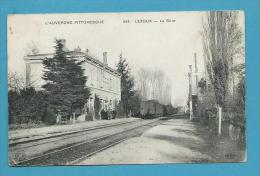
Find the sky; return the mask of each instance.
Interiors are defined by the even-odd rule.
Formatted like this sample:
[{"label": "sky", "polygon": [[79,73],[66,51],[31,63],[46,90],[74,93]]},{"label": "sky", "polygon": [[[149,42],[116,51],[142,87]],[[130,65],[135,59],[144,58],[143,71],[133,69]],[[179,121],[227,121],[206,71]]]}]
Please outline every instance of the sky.
[{"label": "sky", "polygon": [[[45,14],[23,15],[12,15],[8,16],[8,67],[9,71],[25,74],[25,63],[23,59],[27,52],[29,44],[33,42],[39,49],[40,53],[54,53],[54,38],[60,39],[62,38],[66,40],[66,47],[71,50],[79,46],[84,51],[88,48],[89,55],[102,60],[102,53],[107,51],[108,65],[114,68],[118,60],[120,53],[126,58],[129,63],[131,69],[131,73],[135,76],[140,68],[153,69],[161,69],[169,79],[172,87],[171,100],[173,105],[186,105],[188,94],[188,65],[194,64],[194,53],[197,53],[198,66],[199,72],[203,73],[204,69],[204,61],[202,53],[202,42],[201,38],[202,26],[202,19],[206,12],[136,12],[134,13],[94,13],[72,14]],[[64,20],[67,24],[56,24]],[[93,24],[93,21],[97,22]]]}]

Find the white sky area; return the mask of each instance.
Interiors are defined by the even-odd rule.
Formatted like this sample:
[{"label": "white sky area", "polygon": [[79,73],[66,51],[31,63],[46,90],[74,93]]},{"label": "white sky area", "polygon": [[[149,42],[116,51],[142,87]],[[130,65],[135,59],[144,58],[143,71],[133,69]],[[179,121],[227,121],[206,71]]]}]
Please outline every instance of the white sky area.
[{"label": "white sky area", "polygon": [[[121,52],[123,56],[128,61],[134,76],[140,68],[157,69],[161,69],[171,82],[172,90],[172,105],[185,105],[188,97],[188,79],[187,75],[188,69],[188,65],[194,65],[194,52],[197,53],[198,68],[200,73],[204,71],[204,64],[202,52],[202,42],[201,38],[202,26],[202,18],[205,12],[153,12],[149,13],[146,12],[142,13],[96,13],[74,14],[58,14],[18,15],[12,15],[8,17],[8,67],[9,71],[25,74],[25,63],[22,57],[26,55],[27,44],[33,42],[37,45],[41,53],[54,53],[54,38],[61,38],[66,39],[66,47],[71,50],[79,46],[84,52],[87,48],[90,55],[101,60],[103,51],[108,52],[108,63],[113,69],[118,61],[118,57]],[[104,24],[74,24],[52,25],[45,23],[62,20],[69,21],[103,20]],[[152,23],[135,23],[135,20],[141,20],[143,19],[157,21]],[[167,22],[161,23],[158,21],[167,19],[174,20],[176,22]],[[130,23],[123,23],[123,20],[130,20]],[[244,24],[242,19],[241,24]]]}]

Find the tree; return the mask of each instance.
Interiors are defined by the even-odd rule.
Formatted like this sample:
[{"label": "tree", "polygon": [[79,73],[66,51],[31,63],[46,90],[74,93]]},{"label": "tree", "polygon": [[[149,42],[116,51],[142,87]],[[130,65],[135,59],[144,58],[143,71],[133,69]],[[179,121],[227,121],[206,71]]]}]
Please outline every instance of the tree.
[{"label": "tree", "polygon": [[140,96],[138,91],[134,91],[134,95],[130,97],[129,105],[130,105],[131,114],[132,116],[136,116],[140,115],[141,100],[141,96]]},{"label": "tree", "polygon": [[18,92],[26,87],[25,80],[25,78],[21,75],[16,72],[9,72],[8,75],[8,88],[9,90],[13,90],[17,92]]},{"label": "tree", "polygon": [[122,56],[122,54],[120,54],[119,59],[119,61],[117,65],[117,70],[121,75],[121,102],[125,116],[126,115],[127,117],[131,108],[130,107],[130,99],[134,94],[134,80],[132,76],[130,74],[130,69],[128,64],[126,60]]},{"label": "tree", "polygon": [[8,108],[9,114],[9,123],[12,124],[19,124],[32,122],[34,123],[38,123],[42,121],[45,121],[44,116],[47,103],[46,102],[46,97],[45,93],[41,91],[37,91],[32,87],[29,87],[21,89],[20,88],[19,92],[14,90],[9,90],[8,93],[8,98],[9,104]]},{"label": "tree", "polygon": [[153,99],[157,100],[161,103],[163,104],[167,104],[171,103],[171,85],[169,79],[164,75],[163,71],[159,70],[149,70],[142,68],[141,68],[138,73],[137,80],[137,89],[139,93],[142,100],[146,100]]},{"label": "tree", "polygon": [[200,92],[201,94],[205,94],[207,87],[207,85],[205,84],[207,84],[205,79],[204,78],[200,78],[202,79],[198,82],[198,87],[200,88]]},{"label": "tree", "polygon": [[55,39],[55,54],[53,58],[48,58],[43,60],[44,70],[43,79],[47,82],[42,86],[48,94],[48,110],[52,113],[57,114],[59,111],[64,117],[69,118],[75,110],[77,108],[83,108],[83,107],[90,95],[90,90],[85,87],[87,78],[84,74],[84,69],[81,67],[85,60],[80,60],[68,54],[65,49],[65,40],[61,39]]},{"label": "tree", "polygon": [[236,105],[235,105],[237,109],[235,110],[238,111],[238,112],[241,111],[244,113],[245,113],[245,64],[240,64],[235,67],[233,67],[234,69],[234,73],[236,73],[238,80],[238,82],[236,86],[235,98],[236,100]]},{"label": "tree", "polygon": [[149,82],[150,74],[149,70],[147,70],[143,68],[141,68],[138,72],[138,88],[137,88],[141,97],[143,100],[147,100],[149,95]]},{"label": "tree", "polygon": [[168,78],[167,77],[164,81],[163,86],[164,84],[163,88],[162,93],[163,91],[163,96],[160,101],[161,103],[166,104],[171,104],[171,95],[172,87],[170,82]]},{"label": "tree", "polygon": [[95,109],[94,115],[96,119],[101,119],[100,115],[101,105],[101,101],[97,95],[95,95],[94,100],[94,111]]},{"label": "tree", "polygon": [[233,60],[239,53],[241,49],[241,45],[242,33],[240,28],[237,23],[238,12],[230,11],[212,11],[207,13],[206,20],[203,27],[203,44],[204,56],[206,60],[206,68],[212,85],[213,85],[216,101],[218,108],[218,113],[219,123],[218,134],[221,135],[221,127],[222,111],[227,93],[229,77],[230,69],[230,65],[232,65]]},{"label": "tree", "polygon": [[151,72],[151,77],[150,77],[152,92],[152,99],[156,99],[156,100],[160,101],[162,96],[161,95],[163,91],[162,88],[163,90],[164,75],[162,71],[160,70],[154,70],[152,71]]}]

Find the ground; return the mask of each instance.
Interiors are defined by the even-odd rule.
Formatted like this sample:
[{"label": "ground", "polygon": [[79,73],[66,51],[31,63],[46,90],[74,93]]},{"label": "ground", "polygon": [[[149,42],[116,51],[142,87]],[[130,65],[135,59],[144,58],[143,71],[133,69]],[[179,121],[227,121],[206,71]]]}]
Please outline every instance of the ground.
[{"label": "ground", "polygon": [[105,120],[93,121],[77,122],[74,124],[68,124],[62,125],[64,124],[58,124],[44,127],[36,128],[21,129],[13,130],[9,131],[9,140],[16,139],[21,139],[25,138],[25,139],[33,137],[35,138],[39,137],[53,134],[62,133],[70,131],[83,129],[85,128],[89,128],[101,125],[106,125],[121,122],[128,122],[136,120],[140,120],[137,118],[123,118],[121,119]]},{"label": "ground", "polygon": [[235,143],[226,137],[213,136],[208,132],[206,127],[201,126],[198,122],[192,122],[187,119],[172,119],[170,120],[164,121],[159,125],[151,128],[138,137],[132,138],[112,147],[107,149],[88,158],[77,164],[81,165],[112,164],[141,164],[164,163],[182,163],[215,162],[238,162],[245,161],[245,151],[242,149]]},{"label": "ground", "polygon": [[223,123],[221,136],[216,135],[214,128],[217,126],[216,119],[212,119],[209,123],[203,123],[198,118],[192,121],[183,115],[177,115],[170,117],[163,117],[156,119],[147,120],[135,118],[131,118],[85,122],[78,123],[67,125],[55,125],[47,127],[9,131],[9,144],[13,144],[9,149],[9,159],[14,163],[19,163],[28,159],[39,158],[29,162],[33,163],[44,162],[48,164],[73,163],[77,165],[136,164],[171,163],[200,163],[223,162],[241,162],[246,161],[245,145],[229,137],[231,133],[229,124]]}]

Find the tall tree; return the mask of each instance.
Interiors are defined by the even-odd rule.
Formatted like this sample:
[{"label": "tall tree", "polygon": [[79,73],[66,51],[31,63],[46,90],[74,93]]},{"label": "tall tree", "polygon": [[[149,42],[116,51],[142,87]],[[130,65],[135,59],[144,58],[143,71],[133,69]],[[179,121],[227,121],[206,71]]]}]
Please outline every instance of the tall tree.
[{"label": "tall tree", "polygon": [[237,22],[238,12],[232,11],[213,11],[208,13],[207,12],[206,20],[203,27],[203,42],[204,56],[206,60],[207,71],[212,85],[213,85],[215,94],[216,101],[218,108],[219,127],[218,130],[219,136],[221,133],[221,129],[222,109],[224,106],[225,99],[227,94],[229,77],[230,71],[230,66],[233,62],[233,58],[238,54],[241,47],[242,32]]},{"label": "tall tree", "polygon": [[165,104],[170,104],[171,102],[171,87],[169,79],[164,75],[163,71],[159,70],[150,70],[142,68],[141,68],[138,73],[136,82],[138,93],[139,93],[142,100],[146,100],[153,99],[158,100],[160,103]]},{"label": "tall tree", "polygon": [[65,46],[65,40],[61,39],[55,39],[55,54],[53,58],[48,58],[43,60],[44,70],[43,79],[47,82],[42,86],[48,94],[48,102],[49,100],[48,110],[56,115],[60,111],[64,117],[70,117],[76,108],[82,108],[86,102],[90,95],[90,90],[85,87],[87,78],[84,74],[84,70],[82,67],[84,60],[81,61],[66,52]]},{"label": "tall tree", "polygon": [[130,69],[128,64],[126,60],[122,56],[122,54],[120,54],[119,59],[119,61],[117,65],[117,70],[121,75],[121,103],[123,107],[123,110],[125,115],[128,116],[129,113],[131,109],[130,99],[133,95],[134,97],[134,80],[132,76],[130,74]]},{"label": "tall tree", "polygon": [[16,72],[8,72],[8,90],[13,90],[17,92],[21,92],[19,91],[23,89],[26,87],[25,81],[25,78],[21,75]]},{"label": "tall tree", "polygon": [[138,77],[137,75],[138,81],[137,79],[138,90],[140,95],[143,100],[147,100],[149,95],[149,78],[150,76],[149,71],[143,68],[141,68],[138,72]]}]

